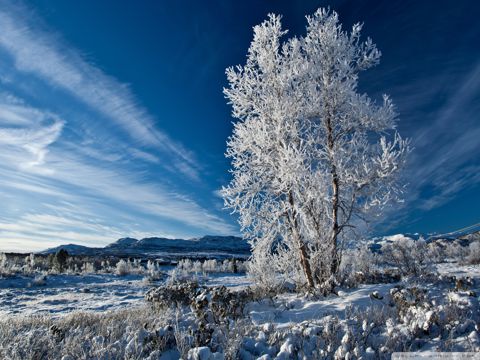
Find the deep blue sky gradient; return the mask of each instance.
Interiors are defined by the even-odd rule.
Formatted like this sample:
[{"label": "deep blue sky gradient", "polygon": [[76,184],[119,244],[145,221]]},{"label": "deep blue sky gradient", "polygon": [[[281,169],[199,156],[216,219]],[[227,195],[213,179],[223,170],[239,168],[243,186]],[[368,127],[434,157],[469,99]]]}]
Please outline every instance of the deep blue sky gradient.
[{"label": "deep blue sky gradient", "polygon": [[[264,20],[269,12],[283,14],[283,25],[293,34],[303,34],[306,23],[304,16],[312,13],[319,7],[329,6],[338,12],[345,29],[359,21],[364,23],[363,35],[371,37],[382,53],[381,65],[361,75],[360,90],[379,100],[383,92],[391,96],[400,115],[399,133],[411,138],[414,147],[407,172],[409,183],[405,195],[405,204],[393,210],[383,224],[375,229],[376,234],[402,232],[444,232],[480,221],[480,8],[477,1],[188,1],[90,1],[32,0],[18,6],[10,2],[1,2],[0,10],[22,20],[18,26],[26,26],[33,35],[37,30],[69,62],[71,56],[115,80],[116,85],[128,88],[134,104],[148,113],[155,126],[193,160],[185,160],[186,171],[179,171],[171,150],[159,149],[144,143],[92,106],[81,101],[58,85],[22,68],[0,44],[1,91],[19,98],[28,106],[53,113],[65,122],[61,132],[48,146],[49,150],[40,166],[51,171],[46,176],[30,169],[10,167],[8,171],[25,173],[20,179],[12,174],[11,180],[26,181],[73,194],[71,198],[17,189],[6,181],[0,185],[4,206],[0,211],[0,248],[28,250],[68,242],[103,244],[121,235],[199,236],[208,233],[238,233],[235,221],[222,207],[222,201],[214,193],[229,181],[229,163],[224,157],[226,139],[231,131],[230,109],[222,95],[222,87],[226,86],[225,67],[243,63],[252,35],[252,27]],[[110,194],[108,188],[99,194],[93,183],[70,178],[63,180],[61,173],[70,167],[63,164],[60,153],[93,168],[77,175],[97,177],[96,171],[109,170],[105,175],[115,188],[115,178],[129,174],[128,184],[148,186],[143,204],[136,204],[135,188],[124,189],[131,197]],[[129,152],[131,148],[153,155],[155,159],[148,161],[130,158]],[[155,211],[156,206],[173,207],[179,205],[178,212],[165,216]],[[160,199],[148,200],[149,192],[158,190],[170,195],[165,203]],[[50,214],[52,236],[40,221]],[[22,229],[33,224],[42,229],[33,233]],[[86,144],[84,149],[72,148],[73,143]],[[14,236],[13,229],[25,235]],[[205,223],[198,221],[205,213]],[[65,224],[60,218],[70,219]]]}]

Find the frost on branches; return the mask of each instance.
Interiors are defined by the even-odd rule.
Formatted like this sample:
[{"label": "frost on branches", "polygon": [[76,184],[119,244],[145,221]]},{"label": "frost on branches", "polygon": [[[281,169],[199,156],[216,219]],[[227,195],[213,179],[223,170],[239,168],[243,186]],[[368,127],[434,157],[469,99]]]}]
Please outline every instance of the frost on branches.
[{"label": "frost on branches", "polygon": [[360,41],[361,24],[355,24],[350,33],[343,30],[335,12],[319,9],[313,16],[309,16],[306,37],[293,37],[284,42],[280,40],[287,32],[281,28],[280,16],[272,15],[264,22],[254,28],[254,38],[249,49],[245,65],[226,69],[229,85],[224,92],[233,108],[233,116],[239,119],[228,142],[227,157],[231,158],[233,179],[222,192],[227,207],[238,213],[242,231],[251,242],[253,253],[250,272],[261,284],[270,286],[286,280],[293,281],[299,286],[332,290],[345,244],[356,237],[355,225],[372,214],[377,214],[389,201],[398,199],[400,188],[396,180],[408,152],[408,142],[395,133],[396,115],[392,102],[385,95],[382,104],[377,104],[366,95],[356,92],[359,73],[379,63],[380,54],[370,39]]}]

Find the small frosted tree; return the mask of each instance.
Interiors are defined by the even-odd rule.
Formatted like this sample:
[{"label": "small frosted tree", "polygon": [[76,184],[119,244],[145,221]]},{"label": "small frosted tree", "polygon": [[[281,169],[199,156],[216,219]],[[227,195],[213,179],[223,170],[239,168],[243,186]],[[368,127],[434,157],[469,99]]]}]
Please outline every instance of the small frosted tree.
[{"label": "small frosted tree", "polygon": [[358,74],[379,63],[380,53],[370,39],[360,41],[361,24],[356,24],[349,33],[343,30],[335,13],[320,8],[313,16],[308,16],[307,34],[303,37],[293,37],[282,43],[281,38],[287,33],[282,29],[280,16],[269,15],[269,19],[254,28],[254,38],[249,49],[245,65],[228,68],[226,72],[229,84],[224,93],[232,106],[233,116],[239,120],[234,125],[233,135],[228,139],[226,156],[232,159],[232,181],[222,192],[226,206],[238,214],[241,229],[252,245],[253,253],[250,268],[257,278],[274,272],[310,288],[319,287],[332,290],[341,259],[341,251],[346,241],[354,238],[355,227],[369,215],[376,214],[389,202],[399,198],[401,188],[397,184],[398,173],[408,152],[408,142],[402,139],[395,130],[396,116],[392,102],[384,95],[382,104],[377,104],[366,95],[357,93]]}]

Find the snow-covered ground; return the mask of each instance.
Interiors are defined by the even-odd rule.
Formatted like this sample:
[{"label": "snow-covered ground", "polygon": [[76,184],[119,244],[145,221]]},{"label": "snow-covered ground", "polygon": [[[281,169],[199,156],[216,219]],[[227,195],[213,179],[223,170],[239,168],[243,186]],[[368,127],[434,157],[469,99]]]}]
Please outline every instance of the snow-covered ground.
[{"label": "snow-covered ground", "polygon": [[438,273],[443,275],[461,277],[469,277],[474,278],[480,280],[480,265],[476,264],[477,265],[460,265],[456,262],[448,262],[444,263],[436,264],[435,266]]},{"label": "snow-covered ground", "polygon": [[[318,320],[329,315],[335,315],[344,320],[346,311],[349,307],[362,308],[366,308],[372,306],[381,306],[385,305],[385,300],[390,290],[398,284],[370,284],[360,286],[355,289],[343,291],[339,291],[338,296],[332,295],[327,298],[314,300],[294,294],[285,294],[277,296],[274,301],[264,301],[257,303],[253,303],[250,309],[250,317],[255,325],[275,324],[277,328],[287,328],[297,323],[307,321]],[[379,300],[371,297],[370,294],[376,291],[385,299]]]},{"label": "snow-covered ground", "polygon": [[[8,314],[27,314],[50,313],[59,314],[82,310],[87,311],[100,311],[120,309],[128,306],[144,304],[144,294],[152,287],[158,286],[162,282],[150,283],[144,281],[143,275],[135,275],[119,276],[112,274],[93,274],[89,275],[51,275],[47,276],[45,285],[32,285],[33,278],[20,276],[11,278],[0,278],[0,316]],[[326,299],[312,301],[295,295],[279,295],[274,304],[261,303],[254,306],[251,311],[251,317],[254,323],[261,324],[271,321],[273,316],[279,326],[287,326],[294,322],[321,318],[322,316],[335,313],[342,318],[348,306],[361,307],[366,307],[380,304],[379,300],[370,297],[371,292],[377,291],[381,296],[386,296],[392,288],[399,284],[370,284],[361,286],[352,290],[340,290],[337,296],[331,296]],[[243,274],[221,273],[214,273],[202,278],[207,286],[215,286],[224,285],[230,288],[243,288],[251,284],[250,280]],[[456,263],[443,263],[435,265],[438,273],[450,276],[475,278],[480,284],[480,265],[460,265]]]},{"label": "snow-covered ground", "polygon": [[[45,285],[35,285],[33,277],[21,276],[6,278],[0,278],[0,317],[9,314],[20,314],[25,315],[45,313],[62,314],[77,311],[97,311],[114,310],[144,303],[144,295],[151,287],[158,286],[161,282],[147,283],[142,275],[136,275],[118,276],[114,274],[91,274],[89,275],[47,275]],[[206,285],[225,285],[229,287],[238,287],[250,284],[244,274],[211,274],[206,280]]]},{"label": "snow-covered ground", "polygon": [[[192,297],[190,305],[175,309],[163,309],[159,312],[147,305],[144,296],[149,287],[162,284],[147,284],[141,275],[118,276],[113,274],[77,275],[49,275],[44,286],[28,286],[33,278],[19,277],[0,280],[0,335],[0,355],[10,356],[16,354],[14,358],[32,358],[29,354],[37,355],[35,348],[48,349],[55,357],[85,351],[93,358],[137,358],[160,359],[167,354],[173,359],[196,359],[196,353],[206,353],[213,360],[212,352],[221,357],[230,350],[243,359],[287,359],[300,354],[306,358],[324,358],[335,354],[335,359],[354,358],[389,359],[392,351],[480,351],[479,319],[480,265],[460,265],[456,263],[436,264],[437,275],[405,276],[398,283],[382,284],[362,284],[350,289],[338,289],[338,295],[319,297],[296,293],[283,293],[247,301],[243,312],[245,317],[226,323],[204,315],[215,309],[204,305],[215,298],[209,290],[203,288]],[[244,274],[212,273],[198,275],[198,279],[212,286],[223,285],[246,294],[249,280]],[[467,289],[455,289],[456,283],[451,276],[472,278]],[[51,316],[32,317],[23,315],[47,315]],[[206,331],[213,325],[213,333]]]},{"label": "snow-covered ground", "polygon": [[0,280],[0,316],[7,314],[16,314],[59,313],[63,313],[80,310],[103,311],[109,309],[116,309],[142,302],[145,291],[150,287],[142,281],[142,276],[132,275],[121,277],[110,274],[91,275],[49,275],[46,280],[46,284],[41,286],[30,285],[32,278],[22,277]]}]

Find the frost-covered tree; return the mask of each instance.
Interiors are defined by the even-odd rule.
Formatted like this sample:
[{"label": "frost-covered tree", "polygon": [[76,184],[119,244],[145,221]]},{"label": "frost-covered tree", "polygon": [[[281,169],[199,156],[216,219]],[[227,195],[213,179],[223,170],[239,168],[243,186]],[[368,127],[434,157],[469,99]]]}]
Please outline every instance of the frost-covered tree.
[{"label": "frost-covered tree", "polygon": [[361,72],[379,63],[380,53],[370,39],[360,41],[361,24],[355,24],[350,32],[343,30],[336,13],[320,8],[313,16],[307,16],[308,23],[306,36],[280,40],[286,33],[281,26],[281,16],[272,15],[264,22],[254,28],[254,38],[249,49],[245,65],[228,68],[226,72],[230,86],[223,91],[233,108],[233,116],[239,120],[234,125],[233,135],[228,139],[226,156],[232,159],[232,181],[222,192],[226,206],[238,214],[242,231],[252,244],[253,256],[250,271],[258,270],[256,276],[271,275],[272,270],[310,288],[321,286],[332,288],[341,258],[341,251],[346,241],[354,238],[352,231],[360,220],[365,220],[367,215],[376,213],[392,200],[397,199],[401,189],[397,184],[398,173],[408,152],[408,142],[402,139],[395,130],[396,116],[392,102],[384,95],[382,104],[377,104],[366,95],[357,92],[358,77]]},{"label": "frost-covered tree", "polygon": [[35,257],[36,256],[32,253],[25,257],[25,265],[24,267],[26,272],[30,273],[34,271],[36,266]]}]

